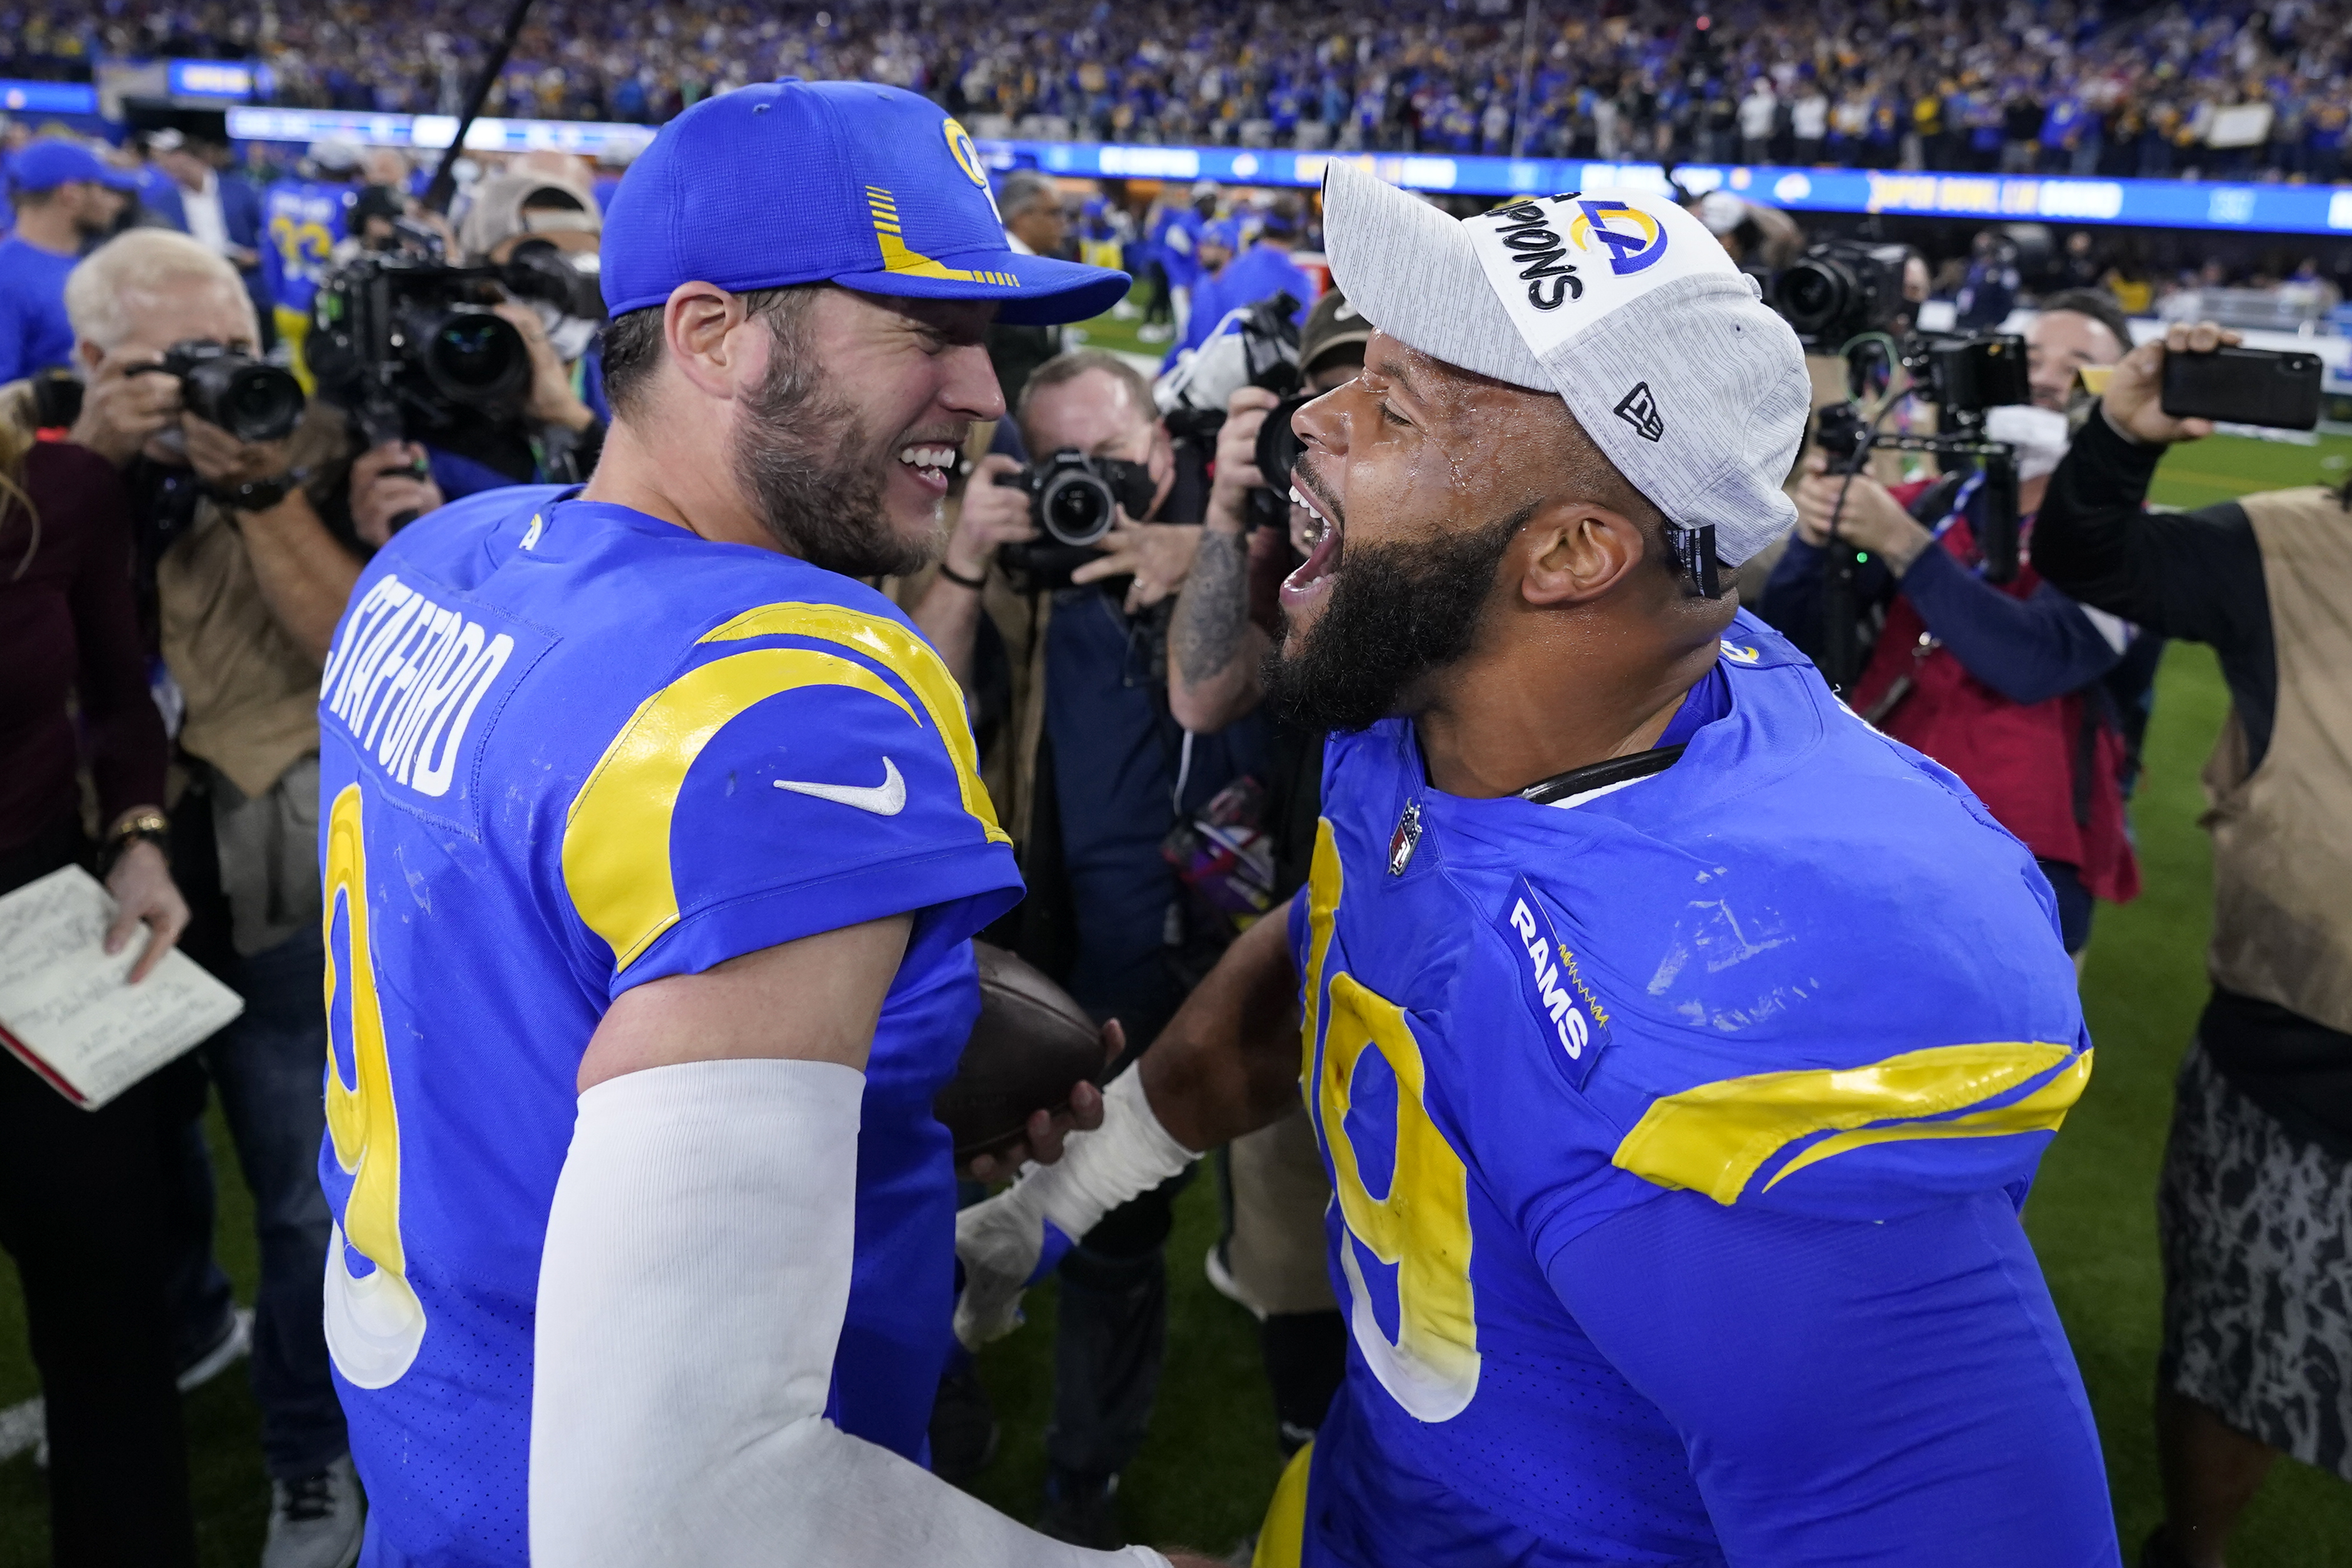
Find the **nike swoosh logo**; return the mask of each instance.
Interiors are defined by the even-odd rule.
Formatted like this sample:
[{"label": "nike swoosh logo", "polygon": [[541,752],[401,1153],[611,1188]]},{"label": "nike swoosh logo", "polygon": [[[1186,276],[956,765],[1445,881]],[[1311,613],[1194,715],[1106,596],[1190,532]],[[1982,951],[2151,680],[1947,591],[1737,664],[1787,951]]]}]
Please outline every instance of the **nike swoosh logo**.
[{"label": "nike swoosh logo", "polygon": [[892,760],[884,756],[885,778],[879,785],[867,787],[785,780],[773,780],[773,787],[845,805],[882,816],[898,816],[906,803],[905,781]]}]

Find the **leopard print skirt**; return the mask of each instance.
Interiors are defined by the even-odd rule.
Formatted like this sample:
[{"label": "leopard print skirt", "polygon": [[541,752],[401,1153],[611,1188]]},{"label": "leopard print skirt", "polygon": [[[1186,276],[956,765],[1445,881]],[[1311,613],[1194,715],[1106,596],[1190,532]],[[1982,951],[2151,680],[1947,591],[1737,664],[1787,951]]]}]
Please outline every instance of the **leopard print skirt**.
[{"label": "leopard print skirt", "polygon": [[2199,1046],[2184,1058],[2158,1191],[2158,1223],[2165,1285],[2161,1378],[2165,1386],[2210,1408],[2233,1427],[2302,1461],[2352,1480],[2352,1164],[2294,1137],[2219,1074]]}]

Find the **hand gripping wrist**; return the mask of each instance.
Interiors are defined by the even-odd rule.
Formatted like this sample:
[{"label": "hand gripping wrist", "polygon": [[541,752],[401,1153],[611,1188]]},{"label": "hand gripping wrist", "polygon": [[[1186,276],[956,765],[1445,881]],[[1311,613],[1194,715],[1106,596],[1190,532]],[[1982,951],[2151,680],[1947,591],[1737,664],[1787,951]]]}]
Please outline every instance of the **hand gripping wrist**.
[{"label": "hand gripping wrist", "polygon": [[1139,1070],[1129,1070],[1114,1080],[1105,1094],[1105,1119],[1099,1130],[1070,1134],[1062,1161],[1049,1166],[1029,1164],[1012,1188],[958,1215],[957,1247],[967,1281],[956,1309],[955,1331],[965,1345],[975,1347],[1009,1332],[1019,1323],[1019,1297],[1038,1268],[1049,1223],[1071,1238],[1080,1238],[1114,1208],[1183,1172],[1198,1156],[1169,1134],[1155,1115],[1142,1089]]}]

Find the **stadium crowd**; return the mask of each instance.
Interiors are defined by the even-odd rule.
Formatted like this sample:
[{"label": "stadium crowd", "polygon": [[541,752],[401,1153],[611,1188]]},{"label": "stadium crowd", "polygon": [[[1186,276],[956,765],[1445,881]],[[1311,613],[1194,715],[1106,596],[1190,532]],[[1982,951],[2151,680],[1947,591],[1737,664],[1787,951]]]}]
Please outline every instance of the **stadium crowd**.
[{"label": "stadium crowd", "polygon": [[[606,9],[562,0],[533,16],[490,110],[702,128],[688,175],[726,169],[776,204],[823,194],[797,162],[739,152],[812,91],[757,86],[772,76],[867,79],[914,89],[872,111],[908,184],[935,178],[986,234],[926,277],[991,286],[1034,267],[1044,304],[985,325],[951,294],[898,307],[848,290],[874,282],[698,208],[691,226],[657,205],[696,187],[657,142],[653,174],[533,153],[469,170],[448,219],[402,153],[336,141],[255,159],[191,129],[150,131],[131,155],[11,133],[12,236],[0,243],[0,890],[85,864],[158,939],[180,942],[246,999],[247,1016],[96,1116],[0,1059],[0,1241],[18,1260],[47,1386],[53,1541],[59,1563],[194,1561],[176,1392],[248,1352],[272,1496],[265,1568],[346,1568],[374,1510],[382,1531],[519,1562],[525,1448],[569,1506],[544,1561],[620,1563],[645,1544],[629,1531],[697,1497],[725,1521],[822,1516],[854,1535],[902,1513],[963,1543],[1010,1539],[793,1428],[801,1458],[742,1472],[698,1461],[689,1386],[736,1334],[741,1407],[789,1361],[772,1316],[644,1287],[691,1279],[707,1243],[751,1276],[775,1235],[719,1237],[632,1205],[658,1199],[670,1160],[586,1185],[589,1155],[625,1146],[644,1060],[720,1069],[721,1101],[753,1107],[771,1086],[700,1058],[800,1017],[800,997],[866,972],[870,954],[614,1045],[673,981],[866,927],[832,930],[844,900],[922,911],[864,1016],[877,1085],[915,1042],[959,1047],[962,935],[980,931],[1037,964],[1098,1021],[1115,1068],[1105,1095],[1072,1095],[1072,1119],[1118,1129],[992,1198],[965,1182],[956,1245],[974,1282],[947,1347],[945,1269],[917,1248],[860,1256],[837,1374],[838,1428],[967,1481],[993,1451],[995,1421],[970,1352],[1013,1321],[1023,1282],[1051,1270],[1057,1293],[1052,1423],[1035,1520],[1064,1542],[1116,1549],[1118,1501],[1171,1368],[1167,1258],[1174,1206],[1202,1149],[1217,1154],[1226,1232],[1206,1261],[1257,1324],[1276,1430],[1304,1489],[1394,1488],[1366,1419],[1377,1387],[1417,1418],[1396,1431],[1472,1430],[1502,1403],[1598,1411],[1611,1456],[1604,1503],[1483,1501],[1543,1530],[1719,1531],[1885,1548],[1916,1517],[1890,1524],[1835,1479],[1924,1465],[1905,1485],[1964,1501],[1983,1538],[2113,1553],[2089,1412],[2012,1200],[2090,1069],[2074,991],[2097,907],[2137,895],[2130,807],[2156,664],[2168,637],[2219,649],[2235,709],[2210,772],[2220,882],[2211,993],[2182,1074],[2158,1202],[2164,1220],[2166,1512],[2145,1568],[2212,1568],[2265,1468],[2281,1453],[2351,1479],[2352,939],[2339,899],[2351,724],[2335,652],[2347,647],[2344,507],[2336,491],[2289,490],[2171,518],[2143,507],[2157,457],[2211,428],[2158,407],[2166,356],[2211,351],[2210,325],[2135,348],[2132,322],[2169,283],[2087,236],[2025,259],[1986,230],[1968,253],[1900,258],[1900,337],[1931,299],[1961,331],[2024,310],[2027,402],[1992,409],[1982,426],[2017,462],[2013,519],[1979,470],[1885,462],[1838,472],[1809,440],[1806,366],[1737,269],[1769,273],[1803,238],[1723,193],[1612,235],[1677,262],[1716,290],[1674,316],[1638,297],[1651,337],[1687,342],[1595,405],[1518,360],[1412,362],[1424,390],[1394,397],[1374,327],[1446,341],[1445,298],[1381,295],[1380,321],[1328,285],[1349,256],[1329,195],[1140,186],[1081,201],[1036,169],[997,177],[938,132],[941,107],[973,128],[1147,141],[2324,179],[2338,172],[2352,35],[2344,7],[2013,5],[1994,16],[1918,7],[1685,10],[1633,4],[1602,17],[1370,5],[1343,23],[1272,5]],[[1809,662],[1835,615],[1824,587],[1842,551],[1866,552],[1846,607],[1860,646],[1851,710],[1940,766],[1836,731],[1841,768],[1806,776],[1819,803],[1892,757],[1905,808],[1873,847],[1999,957],[2002,984],[1935,968],[1944,938],[1900,952],[1966,1025],[1860,968],[1829,991],[1871,1060],[1896,1036],[2056,1042],[1988,1092],[1977,1079],[1936,1110],[2025,1137],[1944,1138],[1913,1102],[1815,1127],[1849,1129],[1771,1174],[1727,1222],[1686,1169],[1602,1149],[1579,1203],[1654,1230],[1547,1210],[1564,1184],[1543,1135],[1496,1139],[1528,1101],[1577,1106],[1589,1080],[1533,1075],[1440,1131],[1397,1073],[1297,1097],[1297,1036],[1286,1024],[1249,1093],[1198,1065],[1227,1044],[1203,1010],[1233,1002],[1239,967],[1294,996],[1286,921],[1318,945],[1339,916],[1332,818],[1353,835],[1351,884],[1431,899],[1468,805],[1543,806],[1507,821],[1530,864],[1608,795],[1639,820],[1643,802],[1711,787],[1703,734],[1743,703],[1789,703],[1782,721],[1837,712]],[[651,840],[677,937],[605,947],[517,1000],[569,961],[538,942],[533,876],[478,858],[509,833],[494,814],[466,833],[388,810],[420,713],[605,648],[561,700],[481,711],[568,791],[642,697],[651,709],[725,659],[831,660],[937,731],[937,756],[891,730],[882,786],[870,785],[867,701],[812,677],[824,721],[698,740],[732,768],[764,767],[788,739],[799,777],[773,782],[821,815],[788,851],[719,814],[772,805],[670,782],[664,820],[620,822],[627,857]],[[57,69],[99,53],[214,54],[267,59],[281,102],[452,110],[480,48],[479,13],[432,0],[242,13],[226,5],[31,11],[0,70]],[[1486,1142],[1478,1184],[1525,1179],[1542,1199],[1506,1220],[1479,1210],[1481,1267],[1540,1250],[1526,1277],[1481,1274],[1480,1289],[1517,1301],[1513,1355],[1583,1357],[1578,1398],[1496,1354],[1480,1386],[1428,1334],[1427,1272],[1380,1309],[1349,1247],[1425,1245],[1371,1198],[1345,1139],[1368,1117],[1424,1115],[1421,1153]],[[404,1079],[414,1163],[390,1251],[350,1121],[373,1068],[355,1001],[322,1016],[321,973],[356,974],[359,800],[425,917],[377,934],[394,1007],[441,1011],[394,1051],[440,1052],[439,1074]],[[1475,383],[1454,489],[1511,524],[1384,540],[1416,485],[1356,500],[1360,533],[1339,553],[1316,475],[1358,430],[1444,426],[1428,388]],[[1611,616],[1605,671],[1559,682],[1559,646],[1521,629],[1469,654],[1486,587],[1535,510],[1508,487],[1557,483],[1508,419],[1591,433],[1569,480],[1605,516],[1525,567],[1533,613]],[[494,274],[461,297],[515,373],[493,395],[451,393],[397,335],[347,343],[355,278],[394,255]],[[735,1178],[761,1183],[904,1160],[906,1202],[945,1240],[929,1090],[774,1127],[750,1118]],[[1461,731],[1423,724],[1425,751],[1373,743],[1414,683],[1503,658],[1486,754],[1551,776],[1507,790],[1462,773]],[[1568,944],[1536,938],[1544,904],[1445,912],[1445,941],[1506,940],[1565,1047],[1608,1038]],[[200,1110],[216,1091],[257,1203],[258,1319],[230,1300],[212,1251]],[[230,430],[184,367],[149,374],[193,341],[299,372],[299,419]],[[1839,1171],[1969,1194],[1965,1224],[1912,1228],[1845,1187],[1769,1208],[1765,1190],[1841,1151]],[[1286,606],[1311,606],[1319,574],[1391,596],[1385,620],[1332,589],[1324,638],[1349,637],[1318,704],[1281,689]],[[1460,1502],[1488,1479],[1420,1480],[1425,1535],[1348,1543],[1366,1561],[1431,1560],[1498,1525]],[[1890,1380],[1853,1424],[1785,1417],[1810,1367]],[[1040,491],[1076,468],[1097,477],[1108,525],[1058,553]],[[1780,425],[1769,451],[1727,448],[1736,340]],[[1748,1216],[1777,1227],[1774,1256],[1833,1258],[1803,1277],[1714,1274]],[[939,559],[826,530],[835,514],[943,516]],[[497,608],[515,576],[430,596],[493,556],[578,575],[537,603]],[[561,904],[550,930],[590,899],[580,836],[617,830],[565,796]],[[1159,377],[1141,356],[1104,352],[1066,331],[1090,311],[1144,317]],[[1451,235],[1431,205],[1360,178],[1382,232]],[[1901,1289],[1852,1256],[1846,1219],[1883,1222],[1905,1251]],[[929,243],[872,180],[850,205],[887,247]],[[1293,473],[1265,440],[1297,389],[1328,395],[1298,418],[1317,458]],[[1691,1032],[1614,1005],[1619,1068]],[[1966,1321],[1973,1374],[1940,1385],[1924,1324]],[[1749,1402],[1736,1340],[1760,1322],[1786,1380]],[[930,861],[851,864],[858,833],[936,837]],[[1684,499],[1704,531],[1644,500],[1681,471],[1728,472],[1727,488]],[[866,617],[851,662],[822,614],[776,632],[720,615],[810,611]],[[1830,900],[1842,953],[1920,917],[1893,902],[1873,930]],[[1871,416],[1896,431],[1930,427],[1932,411],[1881,381]],[[1670,1310],[1590,1283],[1684,1268]],[[1700,976],[1784,945],[1779,935],[1690,976],[1687,1006],[1748,1005]],[[472,1020],[513,1007],[499,1046],[547,1053],[509,1078]],[[1589,721],[1639,741],[1535,768]],[[773,1156],[848,1129],[864,1141],[824,1170]],[[1672,718],[1609,729],[1689,665]],[[1522,1028],[1507,973],[1469,1038]],[[1901,1397],[1971,1413],[1913,1443]],[[1668,1104],[1727,1090],[1730,1068],[1643,1091]],[[842,855],[818,900],[772,868]],[[1988,570],[1988,543],[2013,521],[2029,542],[2013,573]],[[2008,1284],[1941,1301],[1956,1258]],[[1381,772],[1352,824],[1325,781]],[[1360,923],[1340,945],[1365,976],[1383,950]],[[895,1500],[829,1513],[803,1488]],[[672,679],[667,637],[715,661]],[[1845,394],[1843,366],[1818,362],[1814,402]],[[724,572],[696,566],[707,542],[731,541]]]},{"label": "stadium crowd", "polygon": [[[1234,0],[1181,5],[1046,0],[1016,8],[962,0],[757,8],[695,3],[640,6],[561,0],[538,9],[494,92],[491,111],[512,116],[662,122],[709,93],[787,74],[894,82],[930,95],[986,136],[1307,147],[2183,177],[2334,180],[2345,156],[2352,11],[2328,0],[2148,5],[2052,3],[1960,7],[1895,3],[1703,7],[1649,0],[1600,8],[1392,0],[1334,13]],[[97,54],[254,57],[273,71],[272,102],[347,109],[453,112],[492,32],[480,7],[447,0],[278,7],[135,2],[121,5],[25,5],[0,42],[0,75],[84,70]]]}]

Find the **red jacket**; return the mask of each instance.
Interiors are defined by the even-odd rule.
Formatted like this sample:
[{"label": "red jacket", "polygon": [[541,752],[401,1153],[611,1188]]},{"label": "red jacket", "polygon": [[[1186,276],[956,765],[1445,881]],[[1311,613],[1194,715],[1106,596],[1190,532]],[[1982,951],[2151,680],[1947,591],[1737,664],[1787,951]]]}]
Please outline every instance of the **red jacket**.
[{"label": "red jacket", "polygon": [[[2091,895],[2111,902],[2129,901],[2140,890],[2136,858],[2126,831],[2120,782],[2126,757],[2125,742],[2094,690],[2080,690],[2031,705],[2018,704],[1969,673],[1957,657],[1938,642],[1921,654],[1927,626],[1916,609],[1898,593],[1855,692],[1854,710],[1872,715],[1903,677],[1912,683],[1892,708],[1875,719],[1880,730],[1937,760],[1968,784],[1995,817],[2041,858],[2074,865]],[[1975,560],[1974,537],[1966,520],[1955,520],[1938,543],[1964,563]],[[2042,580],[2028,563],[2000,591],[2022,599],[2032,595]]]}]

